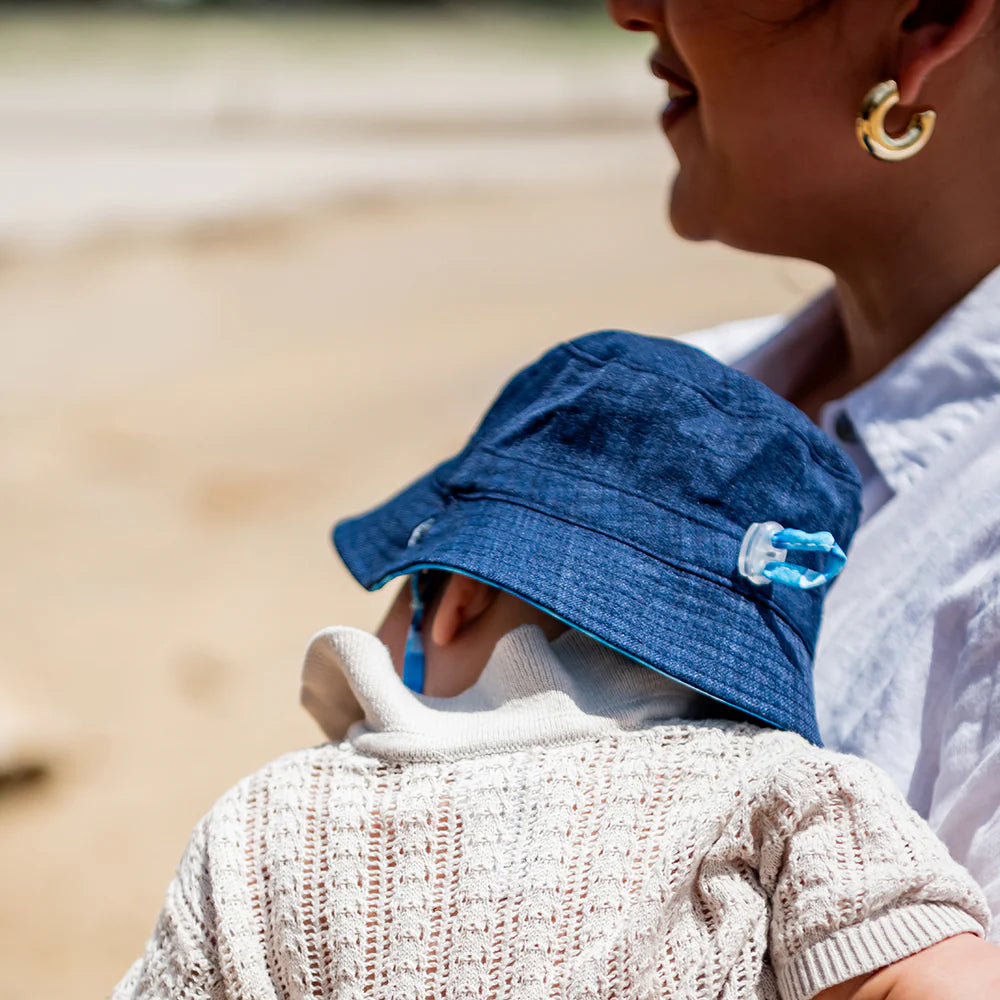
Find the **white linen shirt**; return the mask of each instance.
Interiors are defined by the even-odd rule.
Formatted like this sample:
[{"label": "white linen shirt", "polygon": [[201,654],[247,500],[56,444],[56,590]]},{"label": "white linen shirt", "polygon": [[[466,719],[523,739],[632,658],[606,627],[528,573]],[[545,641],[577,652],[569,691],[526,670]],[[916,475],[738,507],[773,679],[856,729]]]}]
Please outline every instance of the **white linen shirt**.
[{"label": "white linen shirt", "polygon": [[[820,423],[855,459],[864,480],[863,523],[849,552],[848,566],[828,596],[815,662],[817,709],[823,739],[834,749],[862,756],[882,767],[984,889],[994,916],[1000,915],[1000,268],[940,320],[922,339],[874,378],[824,410]],[[744,368],[779,389],[790,374],[780,368],[801,362],[807,327],[794,321]],[[776,329],[772,319],[755,328],[759,339]],[[712,336],[697,337],[711,349]],[[767,372],[757,367],[765,356]],[[1000,944],[998,924],[992,936]]]}]

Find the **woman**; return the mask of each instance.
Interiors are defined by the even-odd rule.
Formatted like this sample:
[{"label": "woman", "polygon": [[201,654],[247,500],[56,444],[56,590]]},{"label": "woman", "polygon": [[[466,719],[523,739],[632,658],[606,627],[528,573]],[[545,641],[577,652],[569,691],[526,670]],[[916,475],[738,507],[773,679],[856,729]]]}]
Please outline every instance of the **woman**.
[{"label": "woman", "polygon": [[833,272],[835,287],[741,363],[804,409],[844,444],[864,475],[866,521],[855,541],[849,566],[829,599],[815,667],[820,720],[829,745],[864,756],[885,768],[985,890],[995,917],[1000,917],[1000,269],[1000,4],[995,0],[607,0],[611,15],[622,28],[655,36],[651,70],[669,86],[661,124],[680,162],[670,198],[670,222],[687,239],[715,239],[746,250],[813,260]]}]

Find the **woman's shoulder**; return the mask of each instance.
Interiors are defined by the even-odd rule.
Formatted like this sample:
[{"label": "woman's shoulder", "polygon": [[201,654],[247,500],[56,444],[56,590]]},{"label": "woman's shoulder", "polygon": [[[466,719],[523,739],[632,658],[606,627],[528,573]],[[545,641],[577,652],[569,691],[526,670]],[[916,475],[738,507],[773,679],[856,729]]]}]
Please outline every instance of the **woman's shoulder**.
[{"label": "woman's shoulder", "polygon": [[725,364],[736,365],[743,359],[775,337],[787,324],[787,317],[777,314],[739,319],[686,333],[676,338],[701,350]]}]

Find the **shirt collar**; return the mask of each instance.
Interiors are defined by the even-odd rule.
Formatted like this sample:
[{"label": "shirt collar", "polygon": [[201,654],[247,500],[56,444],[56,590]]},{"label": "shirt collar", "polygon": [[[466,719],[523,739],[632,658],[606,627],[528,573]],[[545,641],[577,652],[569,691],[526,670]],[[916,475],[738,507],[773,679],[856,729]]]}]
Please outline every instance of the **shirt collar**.
[{"label": "shirt collar", "polygon": [[918,341],[879,374],[838,401],[827,404],[821,416],[822,426],[834,437],[844,439],[843,413],[847,415],[860,443],[894,493],[903,491],[917,481],[928,466],[980,419],[984,410],[1000,395],[1000,271],[998,267],[944,316]]},{"label": "shirt collar", "polygon": [[394,669],[387,649],[374,636],[353,628],[330,628],[314,637],[307,652],[302,681],[302,702],[330,739],[343,739],[345,681],[363,717],[347,734],[358,749],[383,757],[438,758],[511,749],[635,729],[670,719],[707,717],[706,699],[572,629],[550,644],[537,626],[524,626],[502,637],[477,683],[458,697],[441,699],[415,695],[402,684]]}]

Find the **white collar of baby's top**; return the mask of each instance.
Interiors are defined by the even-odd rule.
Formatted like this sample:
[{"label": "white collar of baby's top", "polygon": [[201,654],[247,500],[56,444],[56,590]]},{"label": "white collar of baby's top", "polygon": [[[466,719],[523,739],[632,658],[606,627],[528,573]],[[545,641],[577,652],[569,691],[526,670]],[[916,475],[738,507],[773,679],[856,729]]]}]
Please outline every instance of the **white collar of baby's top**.
[{"label": "white collar of baby's top", "polygon": [[316,635],[309,647],[303,672],[302,702],[331,739],[343,738],[344,694],[352,694],[364,718],[349,729],[349,738],[360,749],[382,756],[447,756],[469,752],[480,753],[640,729],[671,720],[699,720],[712,716],[714,703],[572,629],[550,644],[537,626],[524,626],[502,637],[477,683],[455,698],[439,699],[412,694],[397,676],[387,650],[373,635],[351,628],[330,628]]}]

